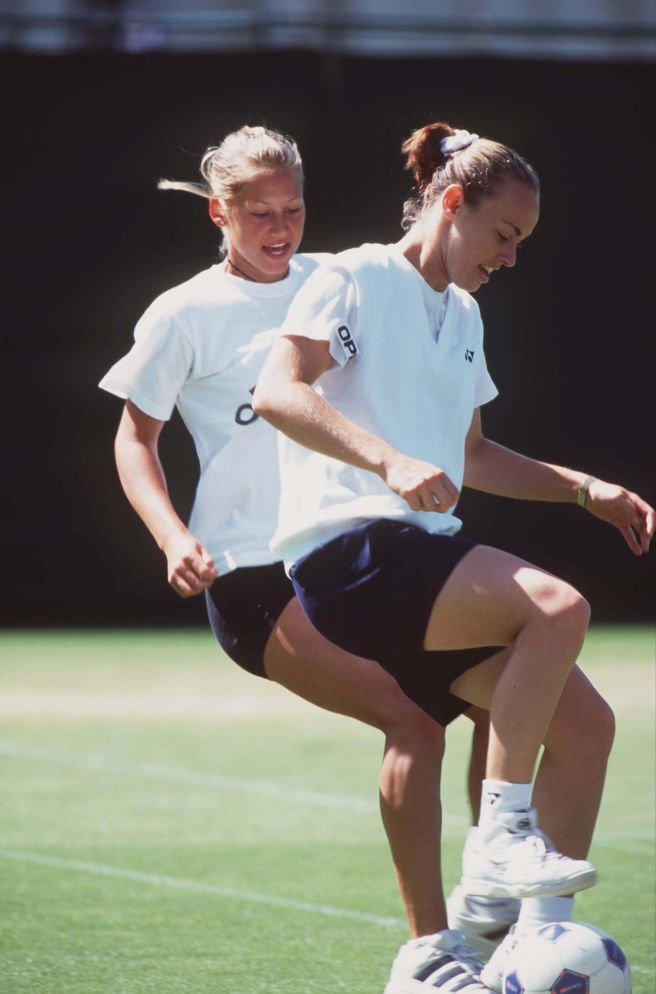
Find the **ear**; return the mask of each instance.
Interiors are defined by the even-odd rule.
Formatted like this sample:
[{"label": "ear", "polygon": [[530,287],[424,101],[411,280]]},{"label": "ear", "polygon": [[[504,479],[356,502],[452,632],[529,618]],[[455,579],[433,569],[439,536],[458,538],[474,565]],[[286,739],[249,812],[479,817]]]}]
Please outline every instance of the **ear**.
[{"label": "ear", "polygon": [[223,206],[218,198],[212,197],[209,201],[209,215],[211,220],[217,227],[222,227],[226,224],[225,219]]},{"label": "ear", "polygon": [[457,184],[451,184],[443,191],[442,198],[442,202],[444,213],[452,219],[454,218],[458,210],[464,202],[464,193],[462,187]]}]

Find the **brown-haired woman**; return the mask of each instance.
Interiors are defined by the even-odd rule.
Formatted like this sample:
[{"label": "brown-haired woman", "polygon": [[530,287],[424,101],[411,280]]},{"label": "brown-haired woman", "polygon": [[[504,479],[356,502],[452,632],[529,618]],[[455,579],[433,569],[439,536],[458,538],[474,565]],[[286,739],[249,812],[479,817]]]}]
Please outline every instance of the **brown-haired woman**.
[{"label": "brown-haired woman", "polygon": [[[635,555],[647,552],[654,527],[654,510],[635,494],[582,472],[531,460],[484,437],[479,409],[498,393],[485,366],[481,317],[471,295],[500,268],[514,266],[519,245],[534,232],[539,212],[539,183],[535,171],[515,150],[439,122],[416,131],[403,146],[419,192],[405,207],[406,235],[396,245],[367,245],[341,253],[312,276],[297,296],[257,384],[253,407],[281,430],[282,509],[274,547],[284,559],[305,612],[323,635],[347,650],[380,659],[395,675],[402,671],[404,652],[427,650],[426,664],[440,681],[445,723],[471,703],[490,710],[491,729],[480,817],[464,848],[462,889],[451,909],[451,924],[468,931],[467,895],[523,899],[517,929],[494,954],[481,976],[486,986],[499,991],[506,954],[523,928],[572,916],[573,893],[595,883],[595,871],[586,858],[599,805],[614,728],[611,711],[575,664],[589,622],[589,605],[571,585],[510,554],[463,539],[454,510],[462,486],[515,498],[578,503],[595,516],[616,526]],[[463,990],[475,989],[478,968],[443,922],[435,930],[435,906],[395,962],[386,994],[447,990],[455,971]],[[545,750],[533,785],[534,770],[542,744]],[[468,653],[483,652],[483,663]]]}]

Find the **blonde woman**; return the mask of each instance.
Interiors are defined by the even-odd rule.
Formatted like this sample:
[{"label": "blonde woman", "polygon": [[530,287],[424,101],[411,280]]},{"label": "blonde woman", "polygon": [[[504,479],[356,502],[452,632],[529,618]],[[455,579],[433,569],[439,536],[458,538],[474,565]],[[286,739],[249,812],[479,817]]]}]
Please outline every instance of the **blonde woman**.
[{"label": "blonde woman", "polygon": [[[268,547],[277,519],[279,485],[275,431],[252,410],[252,393],[265,358],[291,302],[322,257],[297,253],[304,227],[303,170],[296,143],[277,132],[260,127],[242,127],[203,155],[201,184],[162,181],[163,188],[184,190],[208,199],[210,219],[222,234],[222,261],[156,298],[136,326],[134,347],[108,371],[100,386],[126,401],[114,446],[123,490],[166,558],[169,584],[183,598],[205,594],[211,628],[228,655],[249,672],[274,680],[316,705],[358,719],[380,730],[386,738],[380,776],[381,811],[412,933],[446,927],[440,868],[440,772],[444,745],[443,708],[462,712],[461,701],[438,693],[420,652],[409,654],[398,678],[371,659],[355,657],[327,641],[307,622],[281,563]],[[201,466],[190,523],[183,522],[171,502],[158,448],[160,436],[176,405],[194,441]],[[485,933],[505,930],[517,915],[516,901],[482,901],[470,911],[474,940],[484,950],[492,948]],[[479,719],[471,775],[472,807],[476,807],[488,725],[473,708],[469,715]]]}]

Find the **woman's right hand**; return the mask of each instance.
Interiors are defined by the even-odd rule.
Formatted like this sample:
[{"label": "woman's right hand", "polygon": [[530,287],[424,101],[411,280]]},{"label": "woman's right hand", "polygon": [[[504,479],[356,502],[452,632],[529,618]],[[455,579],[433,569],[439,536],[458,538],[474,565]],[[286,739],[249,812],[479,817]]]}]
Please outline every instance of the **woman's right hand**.
[{"label": "woman's right hand", "polygon": [[189,532],[174,532],[166,538],[161,547],[167,561],[168,581],[173,590],[184,599],[199,595],[210,587],[218,575],[211,557],[202,544]]},{"label": "woman's right hand", "polygon": [[392,491],[404,499],[412,510],[445,513],[458,501],[459,492],[445,472],[429,463],[397,453],[386,463],[383,478]]}]

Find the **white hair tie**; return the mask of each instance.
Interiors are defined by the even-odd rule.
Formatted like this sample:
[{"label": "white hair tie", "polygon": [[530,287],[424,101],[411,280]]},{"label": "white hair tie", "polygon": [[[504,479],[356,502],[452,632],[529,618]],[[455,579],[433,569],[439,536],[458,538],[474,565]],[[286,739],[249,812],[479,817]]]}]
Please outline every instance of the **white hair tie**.
[{"label": "white hair tie", "polygon": [[469,133],[467,130],[458,130],[453,134],[442,139],[440,145],[441,150],[444,155],[448,155],[467,147],[480,137],[476,134]]}]

